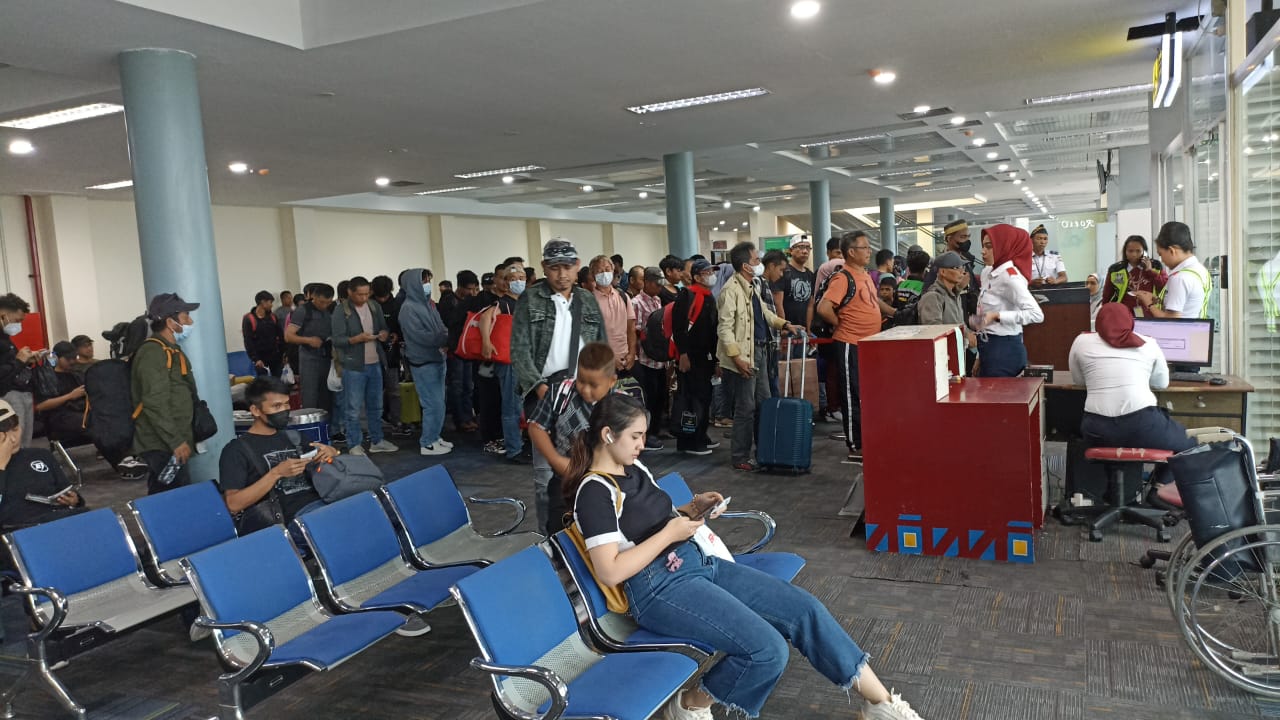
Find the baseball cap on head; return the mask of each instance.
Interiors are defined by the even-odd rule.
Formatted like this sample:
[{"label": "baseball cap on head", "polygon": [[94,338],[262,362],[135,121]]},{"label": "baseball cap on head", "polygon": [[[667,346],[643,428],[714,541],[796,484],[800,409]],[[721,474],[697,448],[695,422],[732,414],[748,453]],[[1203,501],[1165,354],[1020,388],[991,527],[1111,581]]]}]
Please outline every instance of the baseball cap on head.
[{"label": "baseball cap on head", "polygon": [[964,258],[954,251],[949,251],[938,256],[935,262],[936,268],[963,268],[966,264]]},{"label": "baseball cap on head", "polygon": [[92,344],[95,341],[89,336],[81,334],[74,337],[70,341],[72,345],[77,348]]},{"label": "baseball cap on head", "polygon": [[51,350],[54,356],[59,358],[64,357],[73,357],[75,354],[75,347],[71,342],[65,341],[61,341],[55,344],[54,344]]},{"label": "baseball cap on head", "polygon": [[792,235],[789,241],[789,247],[794,248],[798,246],[812,247],[811,237],[807,234]]},{"label": "baseball cap on head", "polygon": [[12,417],[16,417],[17,413],[7,400],[0,399],[0,421],[4,421]]},{"label": "baseball cap on head", "polygon": [[147,316],[151,320],[159,320],[186,312],[194,311],[200,307],[200,303],[189,303],[175,293],[165,293],[153,297],[148,306]]},{"label": "baseball cap on head", "polygon": [[663,273],[659,268],[650,266],[645,268],[643,277],[644,281],[662,284],[665,280]]},{"label": "baseball cap on head", "polygon": [[690,271],[692,275],[698,275],[712,269],[713,265],[708,260],[702,259],[698,259],[693,262]]},{"label": "baseball cap on head", "polygon": [[579,259],[576,249],[570,242],[562,238],[552,238],[543,248],[542,260],[545,265],[571,265],[576,263]]}]

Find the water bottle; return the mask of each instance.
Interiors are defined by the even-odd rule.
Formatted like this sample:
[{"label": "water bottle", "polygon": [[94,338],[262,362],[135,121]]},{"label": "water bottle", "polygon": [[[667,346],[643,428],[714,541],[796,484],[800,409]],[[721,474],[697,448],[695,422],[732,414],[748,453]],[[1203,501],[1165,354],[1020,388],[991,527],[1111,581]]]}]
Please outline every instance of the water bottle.
[{"label": "water bottle", "polygon": [[176,456],[171,456],[170,460],[163,468],[157,480],[159,484],[168,486],[173,483],[180,468],[180,464]]}]

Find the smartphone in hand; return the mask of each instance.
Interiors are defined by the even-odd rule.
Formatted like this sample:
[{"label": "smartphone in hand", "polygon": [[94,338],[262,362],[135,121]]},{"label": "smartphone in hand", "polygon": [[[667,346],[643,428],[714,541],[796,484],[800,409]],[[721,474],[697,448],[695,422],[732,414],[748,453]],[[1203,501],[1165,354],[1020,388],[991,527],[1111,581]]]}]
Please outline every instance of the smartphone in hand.
[{"label": "smartphone in hand", "polygon": [[717,503],[708,503],[705,507],[695,506],[695,513],[692,518],[695,520],[704,520],[711,516],[724,511],[729,504],[731,497],[727,497]]}]

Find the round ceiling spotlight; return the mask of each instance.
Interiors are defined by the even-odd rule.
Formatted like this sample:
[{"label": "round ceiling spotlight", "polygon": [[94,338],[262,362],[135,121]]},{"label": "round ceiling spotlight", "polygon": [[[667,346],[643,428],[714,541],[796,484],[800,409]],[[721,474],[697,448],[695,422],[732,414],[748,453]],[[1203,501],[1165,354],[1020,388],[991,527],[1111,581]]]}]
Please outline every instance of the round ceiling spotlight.
[{"label": "round ceiling spotlight", "polygon": [[818,15],[821,9],[821,4],[815,0],[800,0],[791,4],[790,13],[794,19],[804,20],[810,19]]},{"label": "round ceiling spotlight", "polygon": [[379,187],[385,187],[391,184],[391,180],[387,177],[377,177],[374,182]]},{"label": "round ceiling spotlight", "polygon": [[242,174],[248,172],[249,168],[247,163],[236,161],[238,162],[233,162],[228,165],[228,169],[232,172],[238,174]]},{"label": "round ceiling spotlight", "polygon": [[639,199],[646,199],[649,197],[649,193],[646,191],[640,191],[638,194]]},{"label": "round ceiling spotlight", "polygon": [[723,201],[722,206],[726,209],[730,209],[732,206],[732,202],[728,200],[724,200],[726,201]]},{"label": "round ceiling spotlight", "polygon": [[1008,164],[1001,163],[1003,164],[998,165],[997,169],[999,172],[1003,172],[1007,171],[1009,167]]},{"label": "round ceiling spotlight", "polygon": [[892,84],[896,79],[896,73],[892,71],[876,69],[870,71],[870,75],[875,83],[882,86],[887,86]]},{"label": "round ceiling spotlight", "polygon": [[514,183],[516,178],[512,175],[504,175],[501,179],[503,184],[509,185]]},{"label": "round ceiling spotlight", "polygon": [[728,222],[725,220],[720,220],[719,223],[719,225],[723,226]]},{"label": "round ceiling spotlight", "polygon": [[976,147],[980,147],[986,144],[986,139],[981,137],[973,139],[973,145]]},{"label": "round ceiling spotlight", "polygon": [[29,155],[35,153],[35,147],[30,141],[23,139],[18,139],[10,142],[8,146],[8,153],[16,155]]},{"label": "round ceiling spotlight", "polygon": [[958,126],[963,125],[966,121],[966,117],[958,115],[951,118],[950,124],[954,126]]},{"label": "round ceiling spotlight", "polygon": [[1020,179],[1015,179],[1013,182],[1014,185],[1021,185],[1023,181]]},{"label": "round ceiling spotlight", "polygon": [[761,208],[758,204],[752,208],[753,213],[754,212],[760,212]]},{"label": "round ceiling spotlight", "polygon": [[994,160],[998,158],[999,154],[1000,153],[993,151],[987,153],[986,158],[989,160]]},{"label": "round ceiling spotlight", "polygon": [[741,223],[741,227],[749,227],[749,223],[748,221],[744,221]]},{"label": "round ceiling spotlight", "polygon": [[581,190],[585,193],[590,193],[594,191],[594,187],[591,185],[582,185]]}]

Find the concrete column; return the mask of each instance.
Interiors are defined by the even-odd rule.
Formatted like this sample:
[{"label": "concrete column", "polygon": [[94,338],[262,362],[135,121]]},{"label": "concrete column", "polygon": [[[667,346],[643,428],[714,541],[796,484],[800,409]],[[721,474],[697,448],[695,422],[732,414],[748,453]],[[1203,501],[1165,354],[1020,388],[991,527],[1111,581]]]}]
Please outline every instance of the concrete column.
[{"label": "concrete column", "polygon": [[930,255],[934,255],[934,241],[931,235],[928,234],[934,219],[932,209],[916,210],[916,224],[917,222],[916,242],[919,246],[927,251]]},{"label": "concrete column", "polygon": [[816,249],[820,247],[825,248],[825,243],[831,237],[830,208],[830,198],[829,181],[825,180],[809,181],[812,246]]},{"label": "concrete column", "polygon": [[884,197],[879,199],[879,212],[881,243],[881,249],[890,249],[896,253],[897,246],[894,204],[892,197]]},{"label": "concrete column", "polygon": [[669,253],[681,258],[687,258],[698,253],[699,242],[694,191],[694,169],[692,152],[679,152],[663,156],[664,164],[666,195],[666,215]]},{"label": "concrete column", "polygon": [[537,269],[539,277],[541,277],[542,248],[551,238],[550,222],[545,220],[527,219],[526,224],[526,233],[528,249],[527,264]]},{"label": "concrete column", "polygon": [[761,237],[776,236],[778,233],[776,214],[762,210],[758,212],[752,211],[749,217],[749,225],[750,235],[753,241],[757,240]]},{"label": "concrete column", "polygon": [[191,53],[166,49],[125,50],[118,57],[131,163],[145,293],[148,298],[164,292],[178,292],[185,300],[202,303],[195,313],[192,337],[183,344],[191,362],[200,395],[207,403],[219,426],[218,434],[204,443],[204,451],[191,460],[191,480],[197,482],[216,477],[221,448],[235,435],[228,383],[227,351],[213,230],[195,60]]}]

